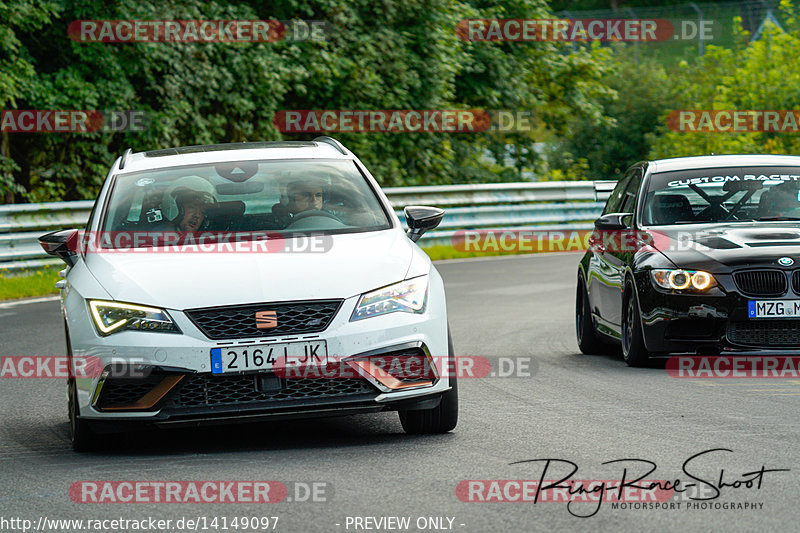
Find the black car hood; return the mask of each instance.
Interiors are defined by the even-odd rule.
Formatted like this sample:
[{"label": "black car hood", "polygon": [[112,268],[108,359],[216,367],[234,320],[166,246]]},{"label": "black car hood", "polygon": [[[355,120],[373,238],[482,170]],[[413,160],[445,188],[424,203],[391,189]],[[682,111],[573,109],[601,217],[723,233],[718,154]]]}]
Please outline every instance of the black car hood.
[{"label": "black car hood", "polygon": [[652,236],[652,245],[678,267],[687,267],[710,271],[727,271],[744,267],[765,266],[786,267],[777,262],[780,258],[788,257],[794,260],[794,265],[800,266],[800,222],[738,222],[726,224],[709,224],[649,227],[646,231]]}]

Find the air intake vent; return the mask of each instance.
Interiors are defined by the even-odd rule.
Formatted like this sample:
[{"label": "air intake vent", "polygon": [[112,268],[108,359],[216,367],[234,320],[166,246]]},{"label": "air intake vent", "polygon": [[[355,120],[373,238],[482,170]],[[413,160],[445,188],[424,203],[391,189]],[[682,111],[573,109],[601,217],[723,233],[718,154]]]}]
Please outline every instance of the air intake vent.
[{"label": "air intake vent", "polygon": [[755,271],[738,272],[734,274],[734,279],[737,286],[742,293],[755,296],[780,296],[786,293],[787,289],[787,280],[786,276],[782,271],[772,270],[761,270]]},{"label": "air intake vent", "polygon": [[747,322],[731,322],[728,327],[727,335],[729,340],[736,344],[755,346],[762,348],[779,347],[783,348],[800,346],[800,320],[752,320]]},{"label": "air intake vent", "polygon": [[800,294],[800,270],[794,272],[792,279],[792,286],[795,293]]}]

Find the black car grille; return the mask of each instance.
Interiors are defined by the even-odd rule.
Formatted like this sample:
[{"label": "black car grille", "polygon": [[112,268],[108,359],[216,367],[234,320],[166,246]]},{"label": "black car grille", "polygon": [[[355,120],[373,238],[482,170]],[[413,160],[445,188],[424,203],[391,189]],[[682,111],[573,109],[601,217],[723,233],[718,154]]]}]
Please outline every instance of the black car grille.
[{"label": "black car grille", "polygon": [[798,294],[800,294],[800,270],[793,272],[792,283],[792,287],[794,292]]},{"label": "black car grille", "polygon": [[159,384],[164,378],[164,374],[151,374],[150,376],[133,378],[121,377],[110,377],[105,380],[96,404],[99,409],[110,409],[117,408],[134,404]]},{"label": "black car grille", "polygon": [[727,335],[729,341],[737,344],[753,346],[774,347],[787,347],[800,346],[800,320],[769,320],[759,321],[755,320],[744,322],[733,322],[729,324]]},{"label": "black car grille", "polygon": [[787,279],[784,272],[776,270],[758,270],[752,271],[738,272],[734,274],[734,279],[737,286],[742,293],[755,296],[780,296],[786,293],[787,289]]},{"label": "black car grille", "polygon": [[237,404],[271,401],[317,399],[377,393],[377,389],[366,380],[359,378],[346,378],[282,379],[282,388],[278,390],[260,391],[256,388],[256,377],[252,375],[217,376],[205,374],[193,374],[185,377],[172,399],[172,406],[185,408]]},{"label": "black car grille", "polygon": [[[219,307],[186,310],[186,314],[209,339],[220,340],[247,337],[270,337],[294,334],[303,334],[320,332],[326,329],[342,304],[342,299],[276,303],[251,304],[239,306]],[[260,311],[275,311],[277,326],[267,329],[256,328],[256,314]]]}]

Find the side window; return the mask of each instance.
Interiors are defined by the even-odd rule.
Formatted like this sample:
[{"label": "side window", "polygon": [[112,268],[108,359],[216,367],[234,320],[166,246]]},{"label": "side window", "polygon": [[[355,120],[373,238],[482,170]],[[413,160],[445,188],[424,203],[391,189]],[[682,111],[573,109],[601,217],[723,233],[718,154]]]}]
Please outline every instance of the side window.
[{"label": "side window", "polygon": [[625,191],[629,175],[627,174],[621,178],[613,190],[607,202],[602,214],[615,213],[620,212],[620,208],[625,200]]},{"label": "side window", "polygon": [[636,203],[643,176],[641,168],[636,168],[631,170],[626,178],[629,180],[626,186],[622,206],[619,212],[632,213],[635,211]]}]

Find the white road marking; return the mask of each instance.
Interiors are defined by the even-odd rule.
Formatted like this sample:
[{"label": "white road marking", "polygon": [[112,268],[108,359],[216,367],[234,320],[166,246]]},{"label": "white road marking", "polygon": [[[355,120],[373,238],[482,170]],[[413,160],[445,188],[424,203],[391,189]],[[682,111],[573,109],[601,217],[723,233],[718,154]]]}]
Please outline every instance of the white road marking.
[{"label": "white road marking", "polygon": [[13,308],[20,305],[30,304],[37,303],[54,301],[58,301],[60,298],[60,296],[50,296],[46,297],[42,297],[19,300],[12,301],[8,302],[0,302],[0,309],[4,309]]}]

